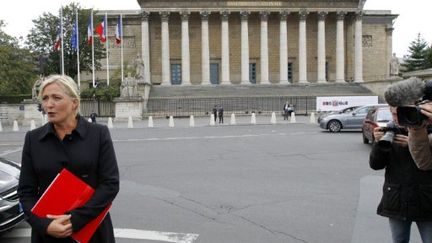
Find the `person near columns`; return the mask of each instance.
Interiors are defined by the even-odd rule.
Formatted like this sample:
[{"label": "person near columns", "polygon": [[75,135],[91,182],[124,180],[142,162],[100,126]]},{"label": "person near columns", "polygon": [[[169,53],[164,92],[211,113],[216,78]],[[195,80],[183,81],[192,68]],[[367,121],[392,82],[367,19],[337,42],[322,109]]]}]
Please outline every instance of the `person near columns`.
[{"label": "person near columns", "polygon": [[224,109],[222,105],[219,105],[218,112],[219,123],[222,124],[224,123]]},{"label": "person near columns", "polygon": [[215,105],[214,106],[212,111],[214,116],[214,121],[216,122],[217,117],[218,107],[219,106]]}]

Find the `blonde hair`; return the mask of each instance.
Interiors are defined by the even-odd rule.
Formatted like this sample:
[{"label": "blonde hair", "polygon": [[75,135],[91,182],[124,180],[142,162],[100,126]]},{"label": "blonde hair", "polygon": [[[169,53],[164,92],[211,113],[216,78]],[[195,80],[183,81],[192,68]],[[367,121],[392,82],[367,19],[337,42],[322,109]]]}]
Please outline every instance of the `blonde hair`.
[{"label": "blonde hair", "polygon": [[50,84],[55,83],[57,83],[65,94],[70,97],[78,100],[78,106],[76,110],[76,114],[78,114],[80,109],[80,98],[77,84],[75,82],[72,78],[66,75],[51,75],[45,79],[42,83],[40,87],[39,95],[39,99],[42,100],[42,95],[45,87]]}]

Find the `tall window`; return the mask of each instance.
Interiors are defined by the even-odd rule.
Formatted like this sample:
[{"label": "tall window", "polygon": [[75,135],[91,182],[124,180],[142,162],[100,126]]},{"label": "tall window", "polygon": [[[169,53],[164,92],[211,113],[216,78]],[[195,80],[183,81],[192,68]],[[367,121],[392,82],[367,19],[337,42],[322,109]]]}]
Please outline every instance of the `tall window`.
[{"label": "tall window", "polygon": [[293,63],[291,62],[289,63],[288,64],[288,80],[289,82],[293,82]]},{"label": "tall window", "polygon": [[182,75],[181,70],[181,64],[171,64],[171,81],[172,85],[180,85],[182,81],[181,76]]},{"label": "tall window", "polygon": [[219,84],[219,64],[217,63],[211,63],[210,66],[210,80],[211,84]]},{"label": "tall window", "polygon": [[325,77],[328,82],[329,79],[329,63],[330,62],[326,61],[325,68]]},{"label": "tall window", "polygon": [[256,84],[256,63],[249,63],[249,77],[250,83],[255,84]]}]

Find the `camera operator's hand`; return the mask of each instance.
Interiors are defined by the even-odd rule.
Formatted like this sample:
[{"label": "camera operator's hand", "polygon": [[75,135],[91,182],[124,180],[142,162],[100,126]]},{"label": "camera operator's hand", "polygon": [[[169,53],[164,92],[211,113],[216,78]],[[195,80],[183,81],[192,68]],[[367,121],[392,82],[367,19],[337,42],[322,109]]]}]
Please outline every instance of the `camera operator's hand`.
[{"label": "camera operator's hand", "polygon": [[383,129],[380,127],[376,127],[375,129],[374,127],[374,131],[373,133],[375,140],[375,142],[377,142],[384,136],[384,132],[380,129]]},{"label": "camera operator's hand", "polygon": [[407,147],[408,145],[408,136],[400,134],[396,134],[394,138],[394,141],[393,142],[398,145],[402,147]]},{"label": "camera operator's hand", "polygon": [[428,117],[430,122],[432,118],[432,102],[429,101],[429,102],[422,104],[419,105],[419,106],[421,109],[421,113]]}]

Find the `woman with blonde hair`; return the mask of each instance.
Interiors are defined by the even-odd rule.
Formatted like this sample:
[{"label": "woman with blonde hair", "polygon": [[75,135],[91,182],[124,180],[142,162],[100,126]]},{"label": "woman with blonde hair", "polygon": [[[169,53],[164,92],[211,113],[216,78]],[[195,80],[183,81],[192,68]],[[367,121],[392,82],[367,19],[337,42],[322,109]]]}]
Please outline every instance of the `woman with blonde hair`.
[{"label": "woman with blonde hair", "polygon": [[[77,86],[73,79],[64,75],[52,75],[43,81],[40,88],[40,97],[43,109],[47,114],[49,122],[40,128],[27,132],[25,139],[22,156],[21,171],[18,189],[21,204],[28,221],[32,228],[31,242],[35,243],[44,242],[75,242],[70,237],[72,233],[78,231],[103,211],[115,198],[119,190],[119,174],[115,152],[109,131],[106,126],[87,122],[79,113],[80,99]],[[45,218],[39,217],[30,211],[56,176],[64,167],[96,190],[93,196],[81,207],[72,210],[62,215],[49,215]],[[102,242],[107,243],[115,241],[111,219],[108,213],[89,242]]]}]

